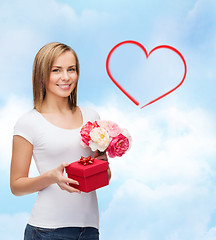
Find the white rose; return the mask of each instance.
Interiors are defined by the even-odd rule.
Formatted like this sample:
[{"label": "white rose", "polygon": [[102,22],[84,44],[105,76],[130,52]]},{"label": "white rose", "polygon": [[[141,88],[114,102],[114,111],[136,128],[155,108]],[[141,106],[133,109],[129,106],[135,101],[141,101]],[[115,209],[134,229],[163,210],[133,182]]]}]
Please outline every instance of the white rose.
[{"label": "white rose", "polygon": [[107,131],[104,129],[100,127],[96,128],[94,128],[90,133],[91,140],[89,141],[89,145],[93,152],[94,151],[98,150],[101,151],[105,151],[109,145],[110,141],[109,135]]}]

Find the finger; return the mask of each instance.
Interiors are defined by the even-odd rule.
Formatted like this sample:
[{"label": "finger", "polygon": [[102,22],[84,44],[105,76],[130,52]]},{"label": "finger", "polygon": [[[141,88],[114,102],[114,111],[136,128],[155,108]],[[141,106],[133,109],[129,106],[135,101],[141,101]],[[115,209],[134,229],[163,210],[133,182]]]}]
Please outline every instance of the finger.
[{"label": "finger", "polygon": [[58,169],[61,171],[63,171],[65,167],[68,167],[66,166],[70,165],[70,163],[64,162],[60,165],[59,165]]},{"label": "finger", "polygon": [[64,162],[60,165],[64,168],[66,167],[71,164],[67,162]]},{"label": "finger", "polygon": [[72,184],[79,185],[79,182],[70,178],[64,177],[63,176],[63,181],[66,183],[71,183]]},{"label": "finger", "polygon": [[70,186],[70,185],[64,183],[64,184],[61,185],[61,189],[71,193],[74,192],[81,193],[81,191],[80,190]]}]

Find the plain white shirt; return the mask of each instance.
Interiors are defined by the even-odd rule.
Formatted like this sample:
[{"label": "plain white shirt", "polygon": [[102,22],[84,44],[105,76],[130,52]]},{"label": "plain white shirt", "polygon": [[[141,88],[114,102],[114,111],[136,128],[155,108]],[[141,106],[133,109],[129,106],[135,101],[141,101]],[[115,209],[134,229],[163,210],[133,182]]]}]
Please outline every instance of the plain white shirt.
[{"label": "plain white shirt", "polygon": [[[74,129],[65,129],[55,126],[43,117],[37,110],[33,109],[19,118],[14,127],[14,131],[13,135],[19,135],[29,141],[33,146],[33,155],[39,174],[41,174],[49,170],[58,167],[63,162],[68,162],[70,163],[79,160],[81,156],[88,157],[90,154],[93,158],[94,151],[93,153],[90,148],[84,148],[80,143],[81,139],[80,134],[81,127]],[[99,228],[99,217],[97,197],[95,191],[88,193],[81,192],[81,194],[77,193],[71,193],[61,190],[57,184],[53,184],[38,192],[38,195],[28,222],[30,225],[47,228],[72,227],[92,227]],[[84,107],[80,107],[83,119],[83,125],[89,121],[94,121],[100,119],[98,113],[91,109]]]}]

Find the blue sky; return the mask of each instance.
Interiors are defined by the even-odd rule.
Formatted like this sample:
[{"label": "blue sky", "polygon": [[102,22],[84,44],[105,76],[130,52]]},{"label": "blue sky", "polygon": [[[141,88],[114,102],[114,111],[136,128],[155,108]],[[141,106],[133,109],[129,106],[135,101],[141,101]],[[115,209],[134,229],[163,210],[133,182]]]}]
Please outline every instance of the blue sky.
[{"label": "blue sky", "polygon": [[[22,239],[22,232],[32,208],[36,195],[20,197],[12,196],[9,187],[9,171],[13,126],[17,118],[32,107],[32,95],[31,74],[34,57],[38,50],[45,44],[52,41],[57,41],[67,43],[78,53],[81,69],[78,91],[78,104],[91,107],[97,110],[102,118],[116,121],[131,132],[133,139],[132,149],[123,157],[110,160],[113,174],[110,186],[99,190],[98,194],[100,209],[101,239],[180,240],[212,240],[216,238],[216,193],[215,189],[216,127],[216,93],[215,69],[216,43],[216,4],[214,0],[164,1],[129,0],[109,1],[90,0],[77,1],[61,0],[33,1],[4,1],[0,0],[0,24],[1,28],[0,47],[0,79],[1,83],[0,94],[0,164],[0,184],[1,188],[0,211],[0,229],[3,239]],[[182,86],[171,94],[157,102],[141,110],[122,94],[108,77],[105,67],[106,58],[110,50],[118,43],[126,40],[134,40],[143,44],[148,52],[157,45],[170,45],[179,50],[186,59],[188,70],[186,79]],[[165,84],[173,84],[172,79],[177,83],[182,73],[182,63],[177,60],[171,61],[171,55],[156,54],[155,64],[160,71],[153,72],[147,65],[148,72],[143,72],[143,55],[137,48],[134,52],[128,45],[124,51],[119,53],[112,67],[113,73],[124,86],[144,102],[158,94]],[[164,74],[165,62],[171,66],[171,75]],[[33,164],[30,175],[38,175]],[[9,230],[8,226],[14,226],[14,232]]]}]

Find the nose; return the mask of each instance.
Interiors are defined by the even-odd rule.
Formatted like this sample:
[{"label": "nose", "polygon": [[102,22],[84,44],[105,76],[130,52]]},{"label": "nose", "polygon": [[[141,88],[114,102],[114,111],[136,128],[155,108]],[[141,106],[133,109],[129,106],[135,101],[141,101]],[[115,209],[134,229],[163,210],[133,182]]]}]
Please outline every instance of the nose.
[{"label": "nose", "polygon": [[67,71],[68,70],[64,70],[63,72],[62,70],[62,74],[61,79],[64,81],[68,81],[69,79],[69,75]]}]

